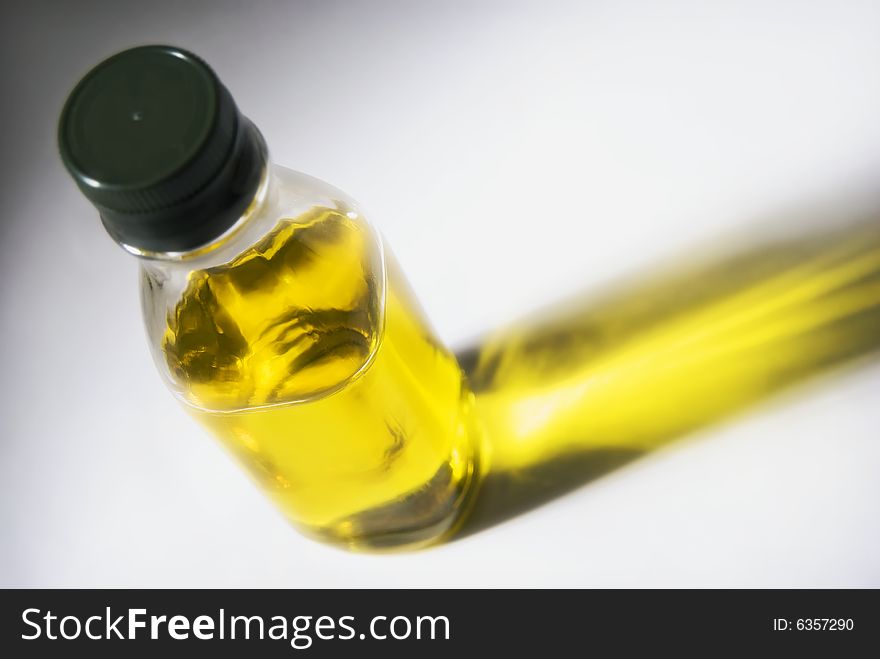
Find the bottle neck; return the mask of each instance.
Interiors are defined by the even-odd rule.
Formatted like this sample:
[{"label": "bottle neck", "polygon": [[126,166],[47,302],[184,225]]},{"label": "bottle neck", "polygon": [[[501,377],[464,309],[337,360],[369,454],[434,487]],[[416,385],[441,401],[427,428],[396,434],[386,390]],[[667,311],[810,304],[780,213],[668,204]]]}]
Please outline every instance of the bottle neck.
[{"label": "bottle neck", "polygon": [[238,218],[230,225],[228,229],[211,241],[190,250],[180,251],[148,251],[120,242],[118,243],[128,252],[147,262],[182,263],[193,264],[198,261],[198,268],[209,267],[215,263],[225,262],[231,256],[240,252],[245,245],[253,243],[266,229],[259,226],[265,216],[264,212],[275,189],[273,170],[271,163],[266,159],[258,185],[248,205]]}]

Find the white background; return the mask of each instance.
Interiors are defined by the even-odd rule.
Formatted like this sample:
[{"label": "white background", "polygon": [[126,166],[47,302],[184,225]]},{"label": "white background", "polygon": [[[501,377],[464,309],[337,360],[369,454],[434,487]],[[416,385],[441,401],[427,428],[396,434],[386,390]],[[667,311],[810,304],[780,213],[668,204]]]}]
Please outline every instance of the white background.
[{"label": "white background", "polygon": [[880,179],[880,3],[833,0],[818,2],[536,2],[398,2],[207,2],[3,3],[3,210],[0,258],[2,393],[0,400],[0,586],[880,586],[880,367],[864,365],[751,411],[749,415],[666,449],[503,525],[432,550],[400,555],[354,555],[305,540],[289,527],[225,453],[180,410],[155,373],[144,340],[136,291],[136,261],[112,243],[59,164],[54,144],[57,115],[69,89],[97,60],[134,44],[167,42],[193,50],[209,61],[266,137],[275,161],[327,180],[361,200],[392,246],[443,340],[454,347],[576,290],[594,289],[744,226],[811,195]]}]

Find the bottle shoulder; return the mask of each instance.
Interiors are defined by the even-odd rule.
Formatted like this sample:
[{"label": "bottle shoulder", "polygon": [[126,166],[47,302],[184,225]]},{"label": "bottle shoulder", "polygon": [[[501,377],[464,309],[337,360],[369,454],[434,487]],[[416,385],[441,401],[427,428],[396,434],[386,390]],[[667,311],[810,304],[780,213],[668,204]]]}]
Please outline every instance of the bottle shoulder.
[{"label": "bottle shoulder", "polygon": [[385,286],[384,250],[378,235],[345,194],[313,178],[275,166],[265,197],[232,243],[195,258],[172,261],[142,260],[140,293],[152,354],[169,387],[185,402],[210,411],[233,411],[298,402],[333,393],[368,366],[379,345],[384,320]]}]

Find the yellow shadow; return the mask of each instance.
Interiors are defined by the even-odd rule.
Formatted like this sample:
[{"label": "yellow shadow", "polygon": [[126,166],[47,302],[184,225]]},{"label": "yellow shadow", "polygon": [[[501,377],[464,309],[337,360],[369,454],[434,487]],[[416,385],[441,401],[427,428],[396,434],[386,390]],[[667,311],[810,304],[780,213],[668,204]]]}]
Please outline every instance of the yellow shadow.
[{"label": "yellow shadow", "polygon": [[500,522],[565,493],[671,441],[738,413],[783,389],[858,358],[874,357],[880,345],[880,225],[875,214],[869,220],[755,246],[699,264],[690,263],[651,273],[598,299],[571,301],[530,321],[496,332],[479,345],[458,355],[475,391],[478,414],[487,434],[481,486],[471,512],[457,534],[463,536]]}]

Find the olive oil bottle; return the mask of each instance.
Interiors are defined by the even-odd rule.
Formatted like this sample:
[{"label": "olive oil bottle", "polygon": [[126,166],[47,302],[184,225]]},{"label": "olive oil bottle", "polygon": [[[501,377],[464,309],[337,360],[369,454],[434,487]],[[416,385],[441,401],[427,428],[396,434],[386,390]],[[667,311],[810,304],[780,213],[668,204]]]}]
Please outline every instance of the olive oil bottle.
[{"label": "olive oil bottle", "polygon": [[395,261],[353,200],[326,184],[269,162],[263,139],[207,65],[191,53],[172,47],[149,46],[121,52],[95,67],[72,92],[60,118],[59,143],[63,161],[86,197],[95,205],[110,236],[140,260],[142,305],[151,349],[162,378],[188,411],[224,443],[295,525],[314,537],[356,549],[430,544],[452,530],[465,509],[476,481],[478,433],[472,410],[473,398],[455,358],[436,340]]}]

